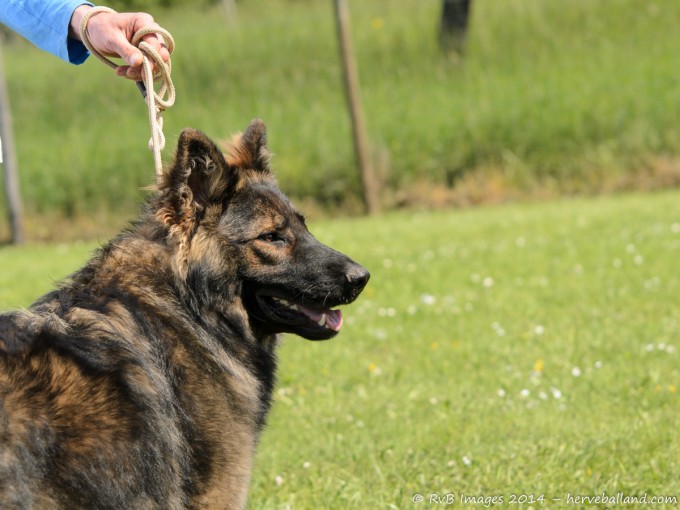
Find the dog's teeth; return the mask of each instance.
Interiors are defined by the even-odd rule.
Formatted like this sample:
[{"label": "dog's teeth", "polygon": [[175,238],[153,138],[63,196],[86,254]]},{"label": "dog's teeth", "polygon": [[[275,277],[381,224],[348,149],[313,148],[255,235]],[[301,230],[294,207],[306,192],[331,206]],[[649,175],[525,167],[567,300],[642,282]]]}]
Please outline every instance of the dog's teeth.
[{"label": "dog's teeth", "polygon": [[324,327],[326,324],[326,315],[324,314],[322,314],[321,318],[318,322],[318,325],[322,327]]},{"label": "dog's teeth", "polygon": [[289,306],[290,302],[284,299],[281,299],[280,302],[285,306]]},{"label": "dog's teeth", "polygon": [[293,304],[289,306],[290,309],[296,311],[298,311],[298,306],[294,304]]}]

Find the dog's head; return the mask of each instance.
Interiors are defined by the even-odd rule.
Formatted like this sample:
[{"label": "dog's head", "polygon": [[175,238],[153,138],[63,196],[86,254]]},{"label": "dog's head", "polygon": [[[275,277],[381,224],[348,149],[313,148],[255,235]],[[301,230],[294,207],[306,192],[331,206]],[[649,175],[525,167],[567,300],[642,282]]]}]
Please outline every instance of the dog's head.
[{"label": "dog's head", "polygon": [[187,128],[180,135],[175,163],[164,176],[155,210],[156,218],[163,224],[173,252],[173,269],[177,276],[191,291],[192,299],[201,306],[209,307],[235,297],[241,300],[254,328],[264,334],[287,332],[316,340],[332,338],[340,329],[343,321],[341,312],[332,308],[354,301],[370,278],[367,270],[347,257],[317,241],[308,230],[303,217],[280,190],[270,170],[265,128],[261,121],[255,119],[242,135],[235,137],[225,157],[217,146],[201,132]]}]

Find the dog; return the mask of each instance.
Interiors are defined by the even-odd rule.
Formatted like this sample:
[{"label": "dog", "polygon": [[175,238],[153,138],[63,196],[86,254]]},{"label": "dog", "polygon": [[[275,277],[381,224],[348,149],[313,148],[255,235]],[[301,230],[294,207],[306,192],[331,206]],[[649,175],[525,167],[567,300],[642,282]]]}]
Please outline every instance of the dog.
[{"label": "dog", "polygon": [[292,333],[314,341],[333,338],[342,328],[342,313],[336,307],[355,301],[371,276],[363,266],[317,241],[306,228],[305,220],[279,188],[272,173],[264,123],[255,119],[243,134],[235,137],[225,155],[203,132],[185,128],[179,137],[176,156],[138,217],[126,230],[99,249],[87,264],[27,309],[0,314],[0,509],[243,509],[246,503],[255,449],[269,410],[275,381],[276,349],[281,333]]}]

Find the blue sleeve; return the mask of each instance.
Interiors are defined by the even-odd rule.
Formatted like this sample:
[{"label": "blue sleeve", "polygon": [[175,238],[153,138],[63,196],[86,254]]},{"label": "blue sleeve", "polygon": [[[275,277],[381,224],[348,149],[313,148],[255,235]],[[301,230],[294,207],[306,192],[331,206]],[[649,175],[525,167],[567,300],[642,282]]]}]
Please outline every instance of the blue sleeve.
[{"label": "blue sleeve", "polygon": [[80,64],[89,56],[89,52],[81,42],[68,37],[69,25],[73,11],[80,5],[92,5],[91,3],[81,0],[0,0],[0,22],[27,39],[39,48],[73,64]]}]

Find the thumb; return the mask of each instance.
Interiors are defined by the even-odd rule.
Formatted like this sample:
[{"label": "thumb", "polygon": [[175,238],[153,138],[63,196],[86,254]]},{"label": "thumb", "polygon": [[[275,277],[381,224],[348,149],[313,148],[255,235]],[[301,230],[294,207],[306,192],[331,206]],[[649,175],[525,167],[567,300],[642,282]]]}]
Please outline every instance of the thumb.
[{"label": "thumb", "polygon": [[126,40],[126,44],[121,47],[119,54],[124,61],[129,65],[133,67],[141,66],[143,59],[141,51],[128,43]]}]

